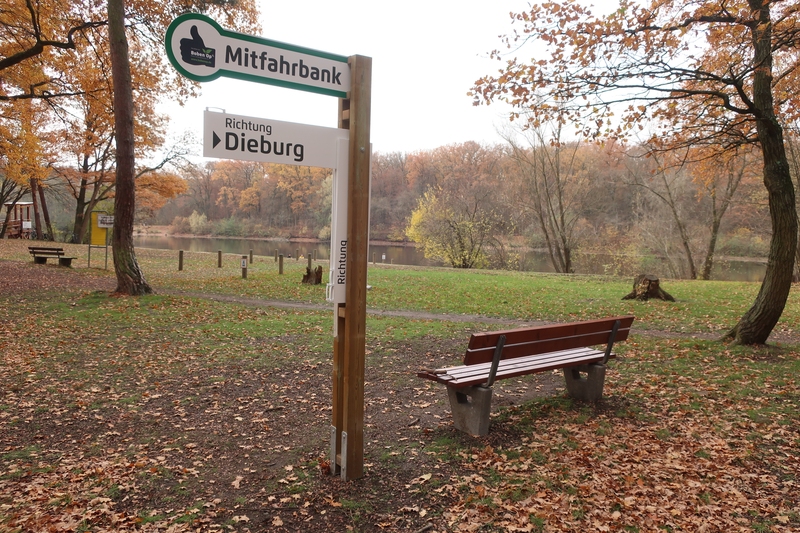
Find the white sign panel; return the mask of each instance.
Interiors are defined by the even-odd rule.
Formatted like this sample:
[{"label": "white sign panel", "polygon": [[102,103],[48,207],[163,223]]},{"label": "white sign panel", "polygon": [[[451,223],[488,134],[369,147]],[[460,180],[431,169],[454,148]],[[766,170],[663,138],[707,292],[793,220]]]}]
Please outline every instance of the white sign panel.
[{"label": "white sign panel", "polygon": [[99,228],[113,228],[114,224],[114,215],[98,215],[97,220],[97,224]]},{"label": "white sign panel", "polygon": [[[331,246],[329,280],[326,290],[326,298],[330,303],[343,304],[346,300],[347,261],[348,251],[347,221],[348,215],[348,141],[342,140],[338,144],[339,159],[341,163],[334,171],[332,190]],[[334,328],[336,328],[337,321],[334,321]]]},{"label": "white sign panel", "polygon": [[349,139],[349,130],[315,126],[208,111],[204,112],[204,122],[203,156],[207,157],[264,162],[302,166],[335,168],[337,163],[336,147],[338,139]]},{"label": "white sign panel", "polygon": [[225,30],[213,20],[203,15],[190,13],[176,18],[167,29],[165,47],[170,61],[181,74],[195,81],[201,82],[210,81],[222,76],[268,84],[345,98],[351,86],[350,71],[347,57]]}]

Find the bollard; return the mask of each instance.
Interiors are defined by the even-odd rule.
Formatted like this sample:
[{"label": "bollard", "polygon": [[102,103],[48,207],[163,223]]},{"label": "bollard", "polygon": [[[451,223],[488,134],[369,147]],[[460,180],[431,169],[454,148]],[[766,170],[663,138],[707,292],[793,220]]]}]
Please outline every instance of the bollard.
[{"label": "bollard", "polygon": [[312,255],[309,251],[309,253],[307,257],[307,267],[310,274],[312,267]]},{"label": "bollard", "polygon": [[245,279],[247,278],[247,266],[248,264],[247,259],[248,259],[246,255],[242,255],[241,258],[242,278]]},{"label": "bollard", "polygon": [[220,268],[222,267],[222,251],[220,250],[218,250],[217,255],[217,267]]},{"label": "bollard", "polygon": [[298,249],[296,249],[296,252],[295,257],[296,261],[299,260],[299,254],[300,250]]},{"label": "bollard", "polygon": [[376,254],[377,253],[373,252],[372,257],[372,264],[375,265],[376,263]]},{"label": "bollard", "polygon": [[251,248],[249,251],[249,263],[252,264],[253,262],[253,251]]},{"label": "bollard", "polygon": [[275,262],[278,262],[278,258],[279,256],[277,248],[276,250],[275,248],[274,257]]},{"label": "bollard", "polygon": [[317,250],[315,250],[317,249],[313,250],[313,258],[315,262],[317,259]]},{"label": "bollard", "polygon": [[281,253],[278,257],[279,271],[279,275],[281,275],[284,273],[283,262],[284,257]]},{"label": "bollard", "polygon": [[178,271],[182,271],[183,269],[184,256],[184,252],[183,250],[179,250],[178,261]]}]

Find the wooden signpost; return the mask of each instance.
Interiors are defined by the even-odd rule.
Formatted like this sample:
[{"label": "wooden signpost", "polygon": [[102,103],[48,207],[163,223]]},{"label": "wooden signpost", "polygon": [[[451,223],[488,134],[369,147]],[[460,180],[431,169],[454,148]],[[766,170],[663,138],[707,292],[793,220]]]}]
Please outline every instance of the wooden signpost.
[{"label": "wooden signpost", "polygon": [[[333,302],[334,312],[331,454],[331,471],[348,481],[364,476],[364,402],[366,303],[371,151],[370,136],[372,59],[364,56],[345,57],[225,30],[210,18],[197,14],[186,14],[175,19],[168,28],[165,45],[170,62],[183,75],[200,83],[223,76],[340,97],[338,128],[349,135],[339,135],[309,126],[273,122],[277,136],[273,137],[272,124],[262,119],[247,120],[247,129],[251,130],[255,122],[259,137],[250,137],[243,131],[236,137],[236,123],[248,117],[234,117],[232,122],[219,122],[215,116],[212,127],[205,127],[204,155],[237,159],[274,161],[286,164],[309,165],[308,160],[334,169],[334,190],[346,191],[346,195],[334,195],[332,231],[331,266],[328,299]],[[326,164],[327,154],[314,159],[317,152],[333,153],[333,162]],[[280,142],[282,159],[275,161],[277,142]],[[278,130],[290,131],[278,140]],[[234,124],[226,132],[221,124]],[[289,153],[290,139],[295,149]]]},{"label": "wooden signpost", "polygon": [[338,467],[344,480],[363,477],[363,444],[366,306],[370,173],[370,130],[371,58],[353,55],[350,59],[352,86],[349,98],[339,100],[339,128],[350,130],[349,151],[349,169],[347,183],[347,221],[346,300],[344,304],[335,304],[336,335],[334,339],[333,375],[332,467],[333,474]]}]

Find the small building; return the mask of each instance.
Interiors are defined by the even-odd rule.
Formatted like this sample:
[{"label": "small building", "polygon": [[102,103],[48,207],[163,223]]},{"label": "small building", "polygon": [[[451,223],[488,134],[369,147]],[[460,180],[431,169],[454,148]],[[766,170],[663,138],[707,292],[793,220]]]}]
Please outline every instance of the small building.
[{"label": "small building", "polygon": [[4,204],[6,208],[11,214],[5,232],[5,237],[10,239],[13,238],[21,238],[26,239],[30,238],[34,231],[32,219],[33,207],[33,202],[8,202]]}]

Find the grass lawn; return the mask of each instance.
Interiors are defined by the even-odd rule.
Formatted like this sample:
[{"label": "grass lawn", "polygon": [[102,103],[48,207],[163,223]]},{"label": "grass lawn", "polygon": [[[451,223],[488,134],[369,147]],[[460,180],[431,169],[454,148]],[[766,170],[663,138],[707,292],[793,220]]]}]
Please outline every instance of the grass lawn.
[{"label": "grass lawn", "polygon": [[[327,474],[331,405],[332,312],[324,300],[324,286],[300,285],[305,262],[287,261],[281,277],[272,257],[257,257],[242,280],[239,255],[226,255],[223,268],[216,267],[216,254],[185,253],[183,271],[177,271],[177,252],[137,250],[137,258],[156,295],[138,298],[112,296],[114,272],[87,268],[87,247],[64,245],[76,259],[72,269],[32,264],[24,240],[0,242],[0,531],[310,531],[707,531],[788,532],[800,530],[800,413],[799,301],[794,290],[768,347],[738,348],[716,340],[748,309],[760,286],[752,283],[661,280],[676,302],[620,300],[631,289],[632,279],[370,265],[368,307],[383,312],[368,316],[365,397],[365,477],[348,483]],[[560,375],[548,374],[498,382],[490,435],[478,439],[453,430],[444,388],[416,378],[416,369],[458,363],[471,331],[506,328],[508,324],[585,319],[634,313],[634,335],[616,349],[619,356],[609,367],[604,400],[592,406],[567,399]],[[102,255],[94,249],[93,266],[102,266]]]}]

